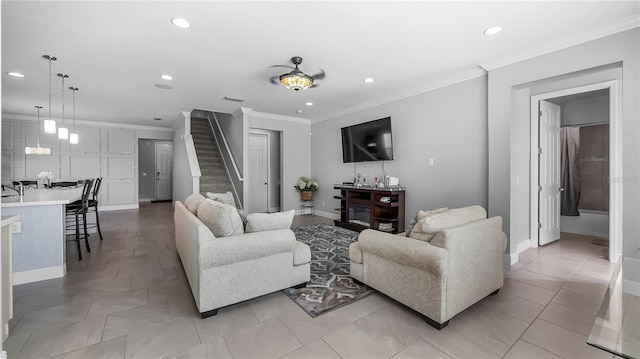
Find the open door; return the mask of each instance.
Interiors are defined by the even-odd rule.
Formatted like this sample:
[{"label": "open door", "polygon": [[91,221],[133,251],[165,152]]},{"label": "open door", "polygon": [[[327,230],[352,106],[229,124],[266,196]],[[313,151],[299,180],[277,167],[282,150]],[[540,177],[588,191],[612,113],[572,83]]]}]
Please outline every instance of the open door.
[{"label": "open door", "polygon": [[561,110],[559,106],[546,101],[539,101],[539,177],[538,181],[539,199],[538,223],[539,229],[539,244],[544,245],[560,239],[560,212],[561,198],[560,193],[563,189],[561,187],[560,162],[560,138]]}]

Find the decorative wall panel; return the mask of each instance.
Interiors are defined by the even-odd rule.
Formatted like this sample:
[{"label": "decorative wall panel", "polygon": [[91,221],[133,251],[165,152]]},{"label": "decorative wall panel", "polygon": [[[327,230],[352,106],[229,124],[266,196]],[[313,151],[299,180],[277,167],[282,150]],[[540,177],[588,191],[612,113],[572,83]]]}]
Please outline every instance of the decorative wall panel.
[{"label": "decorative wall panel", "polygon": [[1,172],[2,170],[2,178],[5,179],[11,179],[15,178],[14,176],[12,163],[13,163],[12,159],[13,155],[14,154],[10,152],[8,153],[2,153],[1,159],[2,163]]},{"label": "decorative wall panel", "polygon": [[134,157],[130,156],[126,157],[108,156],[106,158],[106,178],[123,178],[132,179],[135,177],[134,164]]},{"label": "decorative wall panel", "polygon": [[28,123],[23,125],[23,132],[25,135],[23,138],[25,139],[24,146],[37,147],[37,129],[41,129],[40,130],[40,143],[41,147],[51,147],[54,153],[59,151],[59,141],[57,135],[49,134],[45,134],[42,126],[38,128],[36,123]]},{"label": "decorative wall panel", "polygon": [[128,153],[133,154],[135,151],[135,135],[133,131],[111,130],[105,130],[104,132],[106,135],[106,152],[111,153]]},{"label": "decorative wall panel", "polygon": [[100,153],[100,134],[98,128],[88,127],[77,127],[76,130],[79,136],[79,143],[75,145],[71,144],[68,144],[68,151],[73,152],[96,153]]},{"label": "decorative wall panel", "polygon": [[135,185],[133,181],[126,181],[121,182],[108,182],[103,184],[106,188],[106,205],[119,205],[126,204],[137,203],[137,198],[135,189]]},{"label": "decorative wall panel", "polygon": [[89,155],[85,156],[77,155],[69,155],[66,162],[67,164],[67,172],[68,178],[77,179],[95,178],[100,177],[100,157],[97,155]]},{"label": "decorative wall panel", "polygon": [[38,174],[44,171],[48,171],[52,173],[54,179],[60,179],[60,173],[59,156],[56,154],[48,156],[35,156],[31,155],[27,156],[23,154],[25,158],[25,167],[24,176],[16,179],[36,179]]},{"label": "decorative wall panel", "polygon": [[9,150],[13,149],[13,124],[11,123],[2,123],[2,150]]}]

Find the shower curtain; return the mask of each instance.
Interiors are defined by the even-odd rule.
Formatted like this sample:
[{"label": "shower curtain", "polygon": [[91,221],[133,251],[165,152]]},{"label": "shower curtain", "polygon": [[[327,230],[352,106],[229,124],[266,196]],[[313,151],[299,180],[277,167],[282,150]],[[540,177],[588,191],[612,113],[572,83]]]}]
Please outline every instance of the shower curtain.
[{"label": "shower curtain", "polygon": [[579,127],[562,127],[560,143],[561,147],[561,186],[565,189],[561,194],[561,215],[570,216],[579,216],[578,205],[580,199],[581,187],[581,168],[579,152],[580,152],[580,131]]}]

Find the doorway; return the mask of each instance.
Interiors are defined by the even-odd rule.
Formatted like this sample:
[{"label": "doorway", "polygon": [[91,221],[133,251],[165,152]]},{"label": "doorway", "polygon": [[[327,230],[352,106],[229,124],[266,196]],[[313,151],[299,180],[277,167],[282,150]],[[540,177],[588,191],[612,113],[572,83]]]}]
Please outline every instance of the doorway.
[{"label": "doorway", "polygon": [[249,185],[248,210],[250,213],[259,212],[280,212],[281,194],[281,132],[269,130],[255,129],[250,129],[249,134],[249,168],[248,179]]},{"label": "doorway", "polygon": [[148,139],[138,139],[138,192],[139,202],[164,201],[172,199],[172,187],[173,145],[172,141]]},{"label": "doorway", "polygon": [[[620,185],[608,178],[617,178],[621,173],[621,143],[618,88],[617,80],[596,84],[538,95],[531,97],[531,214],[530,226],[532,239],[531,246],[535,247],[552,242],[560,238],[561,227],[570,228],[568,232],[609,238],[609,260],[615,263],[621,251],[621,222],[622,206]],[[560,126],[566,126],[562,130],[562,136],[566,137],[575,136],[579,137],[578,133],[591,134],[606,123],[606,131],[602,130],[601,134],[607,133],[607,138],[598,145],[607,147],[602,152],[607,155],[598,157],[590,153],[587,160],[595,163],[586,163],[585,167],[590,171],[600,167],[601,195],[606,196],[608,219],[605,211],[577,210],[585,207],[575,202],[575,213],[567,213],[566,207],[562,209],[567,215],[561,216],[561,198],[564,194],[565,200],[562,204],[567,205],[566,199],[576,193],[580,196],[580,183],[586,183],[577,175],[577,191],[571,182],[561,181],[560,168],[562,164],[565,173],[569,173],[566,158],[563,164],[560,155]],[[600,111],[599,117],[587,111],[575,116],[576,111],[568,112],[568,102],[579,103],[580,100],[589,101],[601,101],[606,98],[606,110]],[[599,218],[600,223],[600,234],[576,230],[576,222],[586,224],[591,232]],[[591,202],[594,192],[590,191],[584,197],[582,203]],[[578,170],[585,159],[576,153],[576,161]],[[561,113],[566,114],[574,113],[563,121]],[[579,131],[578,127],[588,126],[589,130]],[[591,178],[592,173],[587,172]]]}]

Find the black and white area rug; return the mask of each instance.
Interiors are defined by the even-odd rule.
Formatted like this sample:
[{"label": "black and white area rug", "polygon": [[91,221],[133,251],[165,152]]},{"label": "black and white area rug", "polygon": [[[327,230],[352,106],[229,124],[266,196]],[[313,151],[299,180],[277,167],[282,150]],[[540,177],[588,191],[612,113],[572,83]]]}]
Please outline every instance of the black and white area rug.
[{"label": "black and white area rug", "polygon": [[373,292],[371,288],[355,283],[350,276],[350,268],[348,251],[349,245],[357,240],[358,233],[350,230],[325,224],[316,224],[312,225],[305,225],[294,229],[297,240],[309,245],[311,250],[311,279],[305,288],[297,289],[289,288],[282,291],[312,317],[319,315],[361,299]]}]

